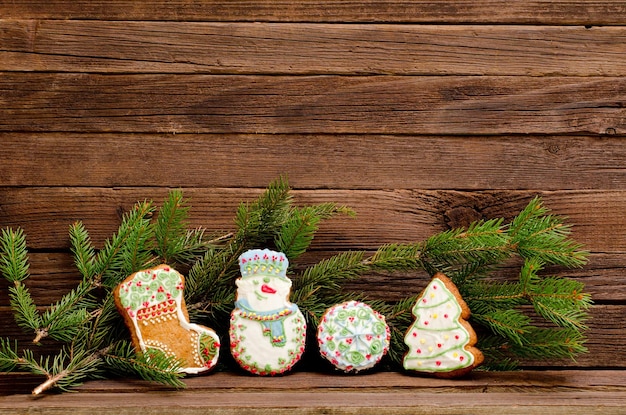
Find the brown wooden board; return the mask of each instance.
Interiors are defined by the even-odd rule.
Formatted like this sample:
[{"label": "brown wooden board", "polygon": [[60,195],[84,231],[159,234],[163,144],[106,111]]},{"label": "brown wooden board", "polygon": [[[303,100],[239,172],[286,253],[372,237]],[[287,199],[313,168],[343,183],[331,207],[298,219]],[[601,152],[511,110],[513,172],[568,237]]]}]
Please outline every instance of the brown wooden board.
[{"label": "brown wooden board", "polygon": [[621,190],[626,188],[626,149],[623,138],[618,136],[482,136],[362,135],[174,134],[20,133],[0,133],[2,156],[11,163],[0,163],[0,186],[57,186],[68,187],[89,186],[106,187],[127,186],[203,188],[227,187],[234,188],[263,187],[282,174],[287,174],[290,184],[299,189],[375,189],[532,190],[563,190],[590,189]]},{"label": "brown wooden board", "polygon": [[21,73],[4,73],[0,78],[0,131],[150,132],[179,133],[300,133],[454,134],[465,135],[488,134],[569,134],[575,133],[622,134],[626,131],[626,77],[489,77],[303,76],[149,75],[124,75]]},{"label": "brown wooden board", "polygon": [[164,20],[187,21],[191,20],[246,21],[288,21],[295,22],[312,21],[335,22],[435,22],[458,23],[470,22],[493,23],[533,23],[567,25],[589,25],[624,24],[626,20],[626,3],[622,1],[601,2],[592,0],[552,1],[548,0],[513,2],[500,0],[462,1],[394,1],[390,0],[350,2],[339,0],[297,1],[293,0],[221,1],[193,0],[156,0],[137,2],[130,0],[96,1],[83,0],[22,0],[0,2],[0,15],[6,18],[125,20]]},{"label": "brown wooden board", "polygon": [[292,74],[475,75],[527,75],[620,76],[626,71],[626,61],[621,57],[626,37],[626,27],[540,26],[438,25],[256,23],[129,22],[38,20],[0,20],[0,71],[36,71],[126,73]]},{"label": "brown wooden board", "polygon": [[381,409],[390,414],[537,414],[541,413],[562,414],[620,414],[626,404],[626,388],[622,371],[555,371],[531,372],[485,373],[475,372],[465,379],[445,380],[423,378],[396,373],[379,373],[361,377],[308,373],[297,373],[282,377],[260,379],[252,377],[226,373],[218,373],[186,380],[187,389],[178,391],[133,381],[89,382],[75,394],[55,395],[51,394],[38,398],[23,394],[0,397],[0,414],[24,414],[28,413],[57,414],[63,413],[86,414],[100,413],[123,414],[149,413],[194,414],[216,413],[223,414],[379,414]]},{"label": "brown wooden board", "polygon": [[[626,207],[626,198],[622,191],[564,191],[552,192],[530,191],[506,191],[474,192],[415,190],[309,190],[295,191],[296,203],[309,204],[332,202],[354,208],[357,217],[339,216],[326,222],[315,239],[313,248],[338,250],[357,249],[376,249],[383,243],[404,242],[417,242],[451,227],[467,226],[471,220],[498,218],[512,219],[534,197],[543,196],[544,204],[556,214],[568,217],[567,223],[573,226],[573,238],[595,253],[620,253],[626,251],[626,239],[619,237],[626,233],[623,217]],[[79,220],[84,223],[96,245],[100,246],[118,227],[122,216],[138,201],[153,200],[157,206],[165,199],[169,188],[152,188],[29,187],[25,188],[0,188],[2,198],[0,227],[22,227],[27,234],[29,246],[36,249],[69,249],[67,234],[70,224]],[[190,227],[203,227],[219,236],[234,230],[235,209],[243,202],[252,201],[261,194],[262,189],[192,188],[183,190],[191,206]]]}]

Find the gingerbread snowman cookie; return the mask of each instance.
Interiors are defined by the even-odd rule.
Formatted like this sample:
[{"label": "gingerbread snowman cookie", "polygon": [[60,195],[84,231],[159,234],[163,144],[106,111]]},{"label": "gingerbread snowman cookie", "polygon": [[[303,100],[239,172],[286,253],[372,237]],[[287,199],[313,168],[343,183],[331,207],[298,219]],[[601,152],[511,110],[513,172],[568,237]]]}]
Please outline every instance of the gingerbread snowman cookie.
[{"label": "gingerbread snowman cookie", "polygon": [[220,343],[217,335],[212,329],[190,322],[183,298],[184,277],[168,265],[161,265],[153,268],[135,272],[122,282],[114,291],[115,303],[131,333],[131,338],[136,350],[149,354],[151,350],[159,350],[167,355],[181,360],[183,364],[179,371],[190,374],[196,374],[208,371],[214,367],[218,359]]},{"label": "gingerbread snowman cookie", "polygon": [[287,372],[299,361],[305,349],[306,331],[306,322],[297,305],[290,302],[289,298],[292,282],[287,276],[288,260],[283,253],[265,249],[247,251],[239,257],[241,277],[236,280],[237,296],[234,309],[231,314],[230,329],[230,346],[232,355],[242,368],[256,375],[275,375]]}]

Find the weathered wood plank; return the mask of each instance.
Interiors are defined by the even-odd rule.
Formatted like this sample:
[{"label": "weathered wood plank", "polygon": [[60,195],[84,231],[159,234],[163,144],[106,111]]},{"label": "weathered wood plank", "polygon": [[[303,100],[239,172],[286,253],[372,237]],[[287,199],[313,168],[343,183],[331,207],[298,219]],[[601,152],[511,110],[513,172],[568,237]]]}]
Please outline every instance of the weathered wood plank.
[{"label": "weathered wood plank", "polygon": [[128,0],[97,1],[83,0],[20,0],[0,3],[0,15],[7,18],[123,20],[228,21],[351,22],[427,22],[463,23],[468,22],[495,23],[519,23],[601,25],[626,23],[626,5],[624,1],[567,0],[553,1],[548,0],[513,2],[499,0],[461,1],[396,1],[392,0],[351,2],[333,0],[301,1],[288,0],[226,1],[184,0],[155,0],[140,2]]},{"label": "weathered wood plank", "polygon": [[157,75],[109,75],[87,74],[1,73],[0,78],[0,131],[32,131],[214,133],[317,133],[472,134],[622,134],[626,132],[626,77],[499,77],[295,76]]},{"label": "weathered wood plank", "polygon": [[189,392],[146,394],[127,394],[121,402],[119,394],[69,394],[63,396],[47,397],[43,400],[36,400],[28,396],[17,395],[0,399],[0,414],[30,414],[34,411],[40,414],[60,414],[93,415],[96,407],[98,414],[133,415],[139,413],[160,413],[193,415],[210,413],[222,415],[259,414],[278,415],[309,414],[351,414],[378,415],[383,410],[386,414],[429,415],[433,413],[444,414],[526,415],[550,413],[556,415],[594,414],[603,415],[623,414],[623,408],[626,403],[626,393],[598,393],[570,392],[543,393],[445,394],[427,393],[417,394],[413,390],[389,394],[356,393],[347,391],[286,393],[280,392],[216,392],[209,397],[200,393]]},{"label": "weathered wood plank", "polygon": [[453,189],[480,190],[486,189],[517,190],[527,189],[558,190],[594,189],[617,190],[626,188],[625,160],[626,150],[621,137],[535,136],[475,136],[461,137],[439,136],[345,135],[294,135],[128,134],[0,133],[2,157],[11,163],[0,163],[0,186],[94,186],[103,187],[128,186],[229,187],[263,187],[273,178],[287,173],[291,184],[300,189],[328,188],[337,189]]},{"label": "weathered wood plank", "polygon": [[626,27],[605,27],[511,26],[336,24],[290,24],[131,22],[0,20],[0,70],[13,71],[106,72],[253,74],[383,74],[418,75],[529,75],[622,76],[626,71],[626,61],[620,58],[626,38]]},{"label": "weathered wood plank", "polygon": [[[334,376],[309,373],[262,379],[226,373],[219,373],[188,380],[186,390],[172,391],[149,388],[137,382],[112,381],[87,383],[78,393],[61,395],[47,395],[37,399],[24,395],[13,395],[0,398],[0,413],[22,414],[31,411],[46,414],[70,412],[77,414],[109,413],[126,414],[149,410],[166,411],[173,414],[199,414],[208,412],[222,414],[309,414],[322,413],[345,414],[379,414],[382,408],[388,414],[457,414],[470,412],[477,414],[532,414],[546,412],[557,414],[619,414],[626,403],[626,395],[619,371],[560,371],[530,372],[512,373],[473,373],[468,379],[447,381],[414,377],[396,373],[379,373],[367,376]],[[609,381],[593,382],[603,377]],[[606,384],[616,385],[607,389]]]},{"label": "weathered wood plank", "polygon": [[[383,243],[419,241],[450,227],[466,226],[472,220],[503,217],[510,220],[536,195],[542,195],[546,206],[559,215],[568,217],[568,224],[573,225],[573,237],[594,253],[617,253],[626,251],[626,240],[619,236],[626,234],[624,215],[626,211],[626,198],[623,191],[497,191],[475,192],[416,190],[318,190],[293,192],[297,203],[308,204],[332,202],[351,207],[357,212],[357,218],[339,217],[329,220],[316,236],[313,248],[326,250],[375,249]],[[151,199],[158,205],[167,196],[168,188],[46,188],[29,187],[25,188],[0,188],[0,227],[22,227],[28,236],[29,246],[36,249],[67,249],[69,245],[66,237],[69,226],[76,220],[83,221],[96,245],[100,246],[118,227],[123,213],[129,210],[136,201]],[[253,200],[261,193],[261,189],[192,188],[184,190],[192,206],[190,225],[204,227],[209,232],[223,233],[233,230],[235,213],[240,203]],[[267,183],[276,178],[268,176]]]},{"label": "weathered wood plank", "polygon": [[[287,376],[264,378],[252,377],[230,372],[220,372],[198,377],[187,377],[184,381],[186,385],[185,390],[209,393],[226,389],[232,391],[282,391],[333,390],[346,388],[353,391],[366,392],[398,391],[404,389],[411,389],[419,393],[431,392],[438,393],[453,393],[546,392],[564,391],[573,389],[589,392],[623,392],[626,388],[626,372],[617,370],[548,370],[542,371],[527,370],[512,372],[493,372],[475,371],[466,377],[450,380],[414,376],[397,372],[379,372],[365,376],[346,376],[339,373],[315,372],[293,372]],[[170,387],[133,379],[91,381],[75,389],[80,393],[119,393],[121,397],[129,393],[145,393],[153,391],[172,391]],[[0,374],[0,390],[4,396],[15,393],[29,393],[28,382],[34,385],[42,377],[21,373]],[[23,384],[16,388],[15,380]]]}]

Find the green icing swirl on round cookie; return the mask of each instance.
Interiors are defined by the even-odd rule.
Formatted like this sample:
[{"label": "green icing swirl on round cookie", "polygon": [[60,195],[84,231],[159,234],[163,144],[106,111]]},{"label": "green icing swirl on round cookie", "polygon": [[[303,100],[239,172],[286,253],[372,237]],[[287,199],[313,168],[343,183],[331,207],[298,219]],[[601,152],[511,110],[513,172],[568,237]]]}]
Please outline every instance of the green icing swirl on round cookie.
[{"label": "green icing swirl on round cookie", "polygon": [[346,371],[359,371],[373,367],[387,352],[390,339],[390,332],[384,317],[365,304],[357,301],[350,301],[330,308],[324,315],[318,327],[317,339],[321,354],[337,368]]}]

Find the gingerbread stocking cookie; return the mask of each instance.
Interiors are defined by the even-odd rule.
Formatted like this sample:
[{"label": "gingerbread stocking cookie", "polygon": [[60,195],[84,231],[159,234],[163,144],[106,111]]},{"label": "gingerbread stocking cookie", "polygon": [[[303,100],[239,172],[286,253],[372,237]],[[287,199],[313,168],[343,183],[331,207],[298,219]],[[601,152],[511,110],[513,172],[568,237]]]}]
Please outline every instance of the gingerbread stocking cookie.
[{"label": "gingerbread stocking cookie", "polygon": [[190,322],[183,298],[184,277],[174,269],[166,265],[161,265],[157,267],[136,272],[131,275],[119,285],[114,292],[116,304],[130,330],[133,343],[136,349],[145,353],[154,348],[185,362],[179,371],[191,374],[201,373],[209,370],[215,366],[219,353],[219,338],[213,330]]},{"label": "gingerbread stocking cookie", "polygon": [[237,279],[237,297],[234,310],[231,314],[230,331],[230,343],[232,355],[242,368],[254,374],[263,375],[276,375],[290,370],[301,357],[305,349],[306,322],[297,305],[288,301],[292,282],[286,275],[288,261],[283,253],[266,250],[251,250],[241,255],[239,259],[241,278]]}]

